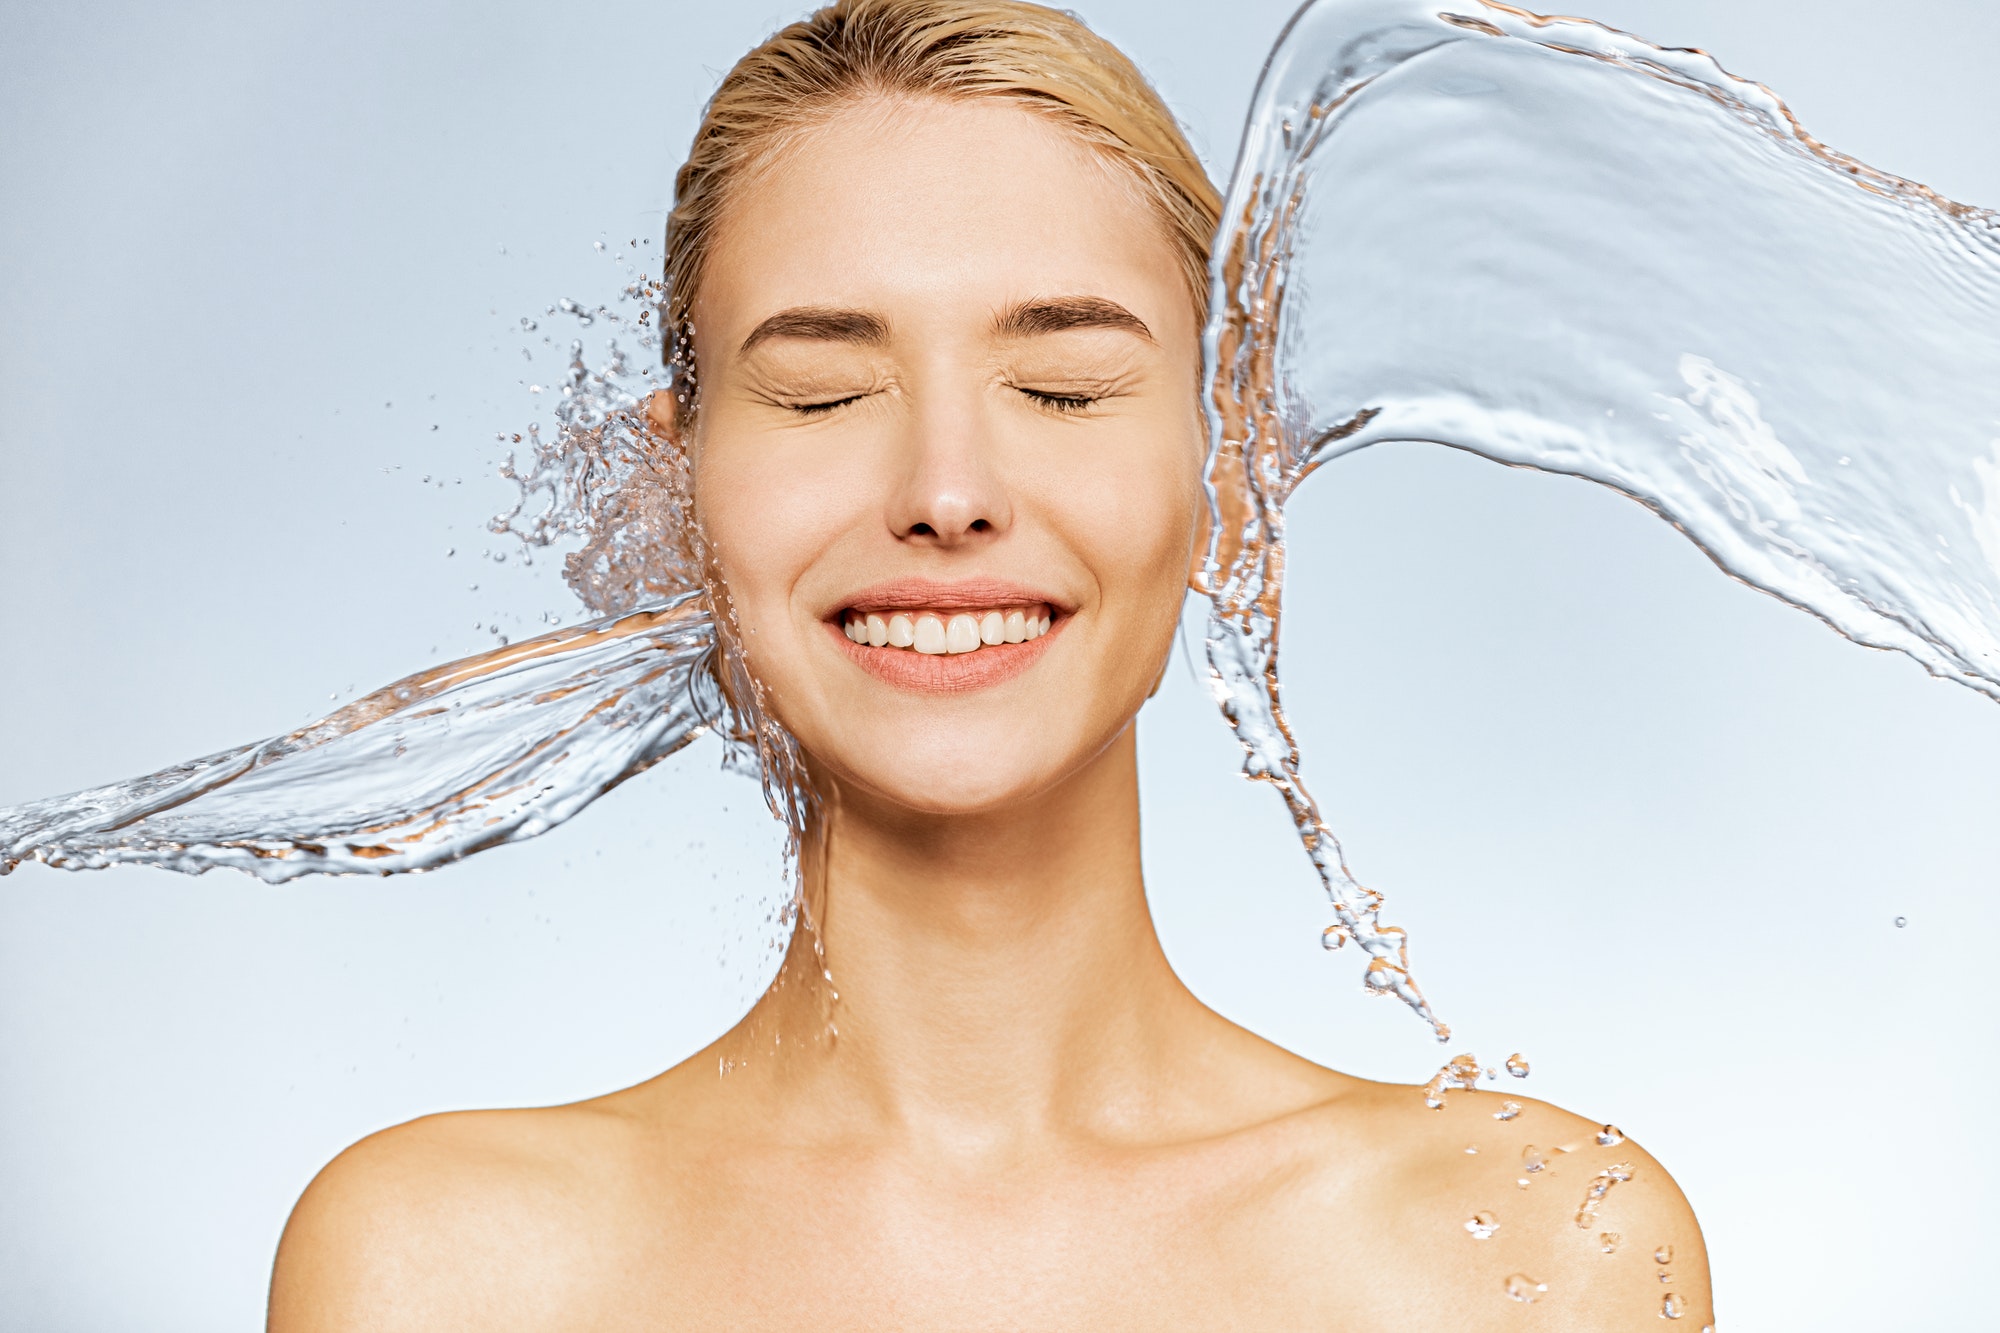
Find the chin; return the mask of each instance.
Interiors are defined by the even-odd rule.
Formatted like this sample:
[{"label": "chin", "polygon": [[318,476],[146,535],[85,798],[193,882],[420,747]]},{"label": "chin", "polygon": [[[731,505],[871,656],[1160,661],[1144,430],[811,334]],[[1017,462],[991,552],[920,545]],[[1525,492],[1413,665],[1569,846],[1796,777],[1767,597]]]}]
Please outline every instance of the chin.
[{"label": "chin", "polygon": [[995,746],[968,741],[949,749],[930,753],[904,751],[902,761],[887,765],[874,758],[859,763],[843,762],[843,755],[815,757],[844,787],[867,793],[874,799],[920,815],[969,817],[997,813],[1029,802],[1061,784],[1089,763],[1090,754],[1077,751],[995,754]]}]

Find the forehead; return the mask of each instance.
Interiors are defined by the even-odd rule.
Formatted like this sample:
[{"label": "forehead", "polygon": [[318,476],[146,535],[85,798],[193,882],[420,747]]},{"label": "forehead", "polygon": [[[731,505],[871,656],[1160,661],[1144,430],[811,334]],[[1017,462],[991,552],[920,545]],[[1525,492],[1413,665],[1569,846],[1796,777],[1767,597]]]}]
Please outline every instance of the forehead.
[{"label": "forehead", "polygon": [[1091,292],[1131,305],[1151,323],[1182,296],[1176,255],[1152,206],[1129,174],[1047,119],[996,97],[955,101],[874,99],[843,109],[784,143],[758,171],[739,183],[719,221],[696,305],[696,328],[726,337],[779,307],[813,305],[885,310],[899,323],[971,308],[983,314],[1024,297]]}]

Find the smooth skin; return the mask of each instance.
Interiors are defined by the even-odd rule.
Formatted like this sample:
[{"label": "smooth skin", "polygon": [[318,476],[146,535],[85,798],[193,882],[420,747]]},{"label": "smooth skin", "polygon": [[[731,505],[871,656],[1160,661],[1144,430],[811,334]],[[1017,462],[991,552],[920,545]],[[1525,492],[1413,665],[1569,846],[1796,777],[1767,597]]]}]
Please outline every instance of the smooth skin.
[{"label": "smooth skin", "polygon": [[[692,421],[656,397],[655,422],[693,450],[697,507],[769,705],[802,741],[833,806],[815,932],[797,931],[780,980],[735,1030],[646,1084],[567,1107],[430,1116],[364,1139],[327,1166],[296,1206],[277,1256],[269,1321],[272,1331],[839,1329],[1651,1330],[1674,1291],[1692,1331],[1712,1321],[1706,1260],[1694,1215],[1666,1171],[1630,1142],[1600,1147],[1595,1124],[1534,1101],[1503,1122],[1500,1093],[1454,1093],[1434,1112],[1415,1087],[1364,1082],[1311,1064],[1224,1020],[1185,989],[1159,948],[1142,887],[1134,719],[1166,660],[1199,535],[1198,319],[1169,242],[1130,178],[1031,113],[998,101],[873,100],[841,110],[739,189],[695,307],[701,403]],[[901,577],[1008,580],[1047,591],[1067,622],[1036,663],[1011,680],[958,694],[917,693],[860,670],[830,626],[857,590]],[[1081,298],[1121,308],[1132,320],[1009,321],[1024,307]],[[1630,1168],[1584,1226],[1576,1218],[1594,1180],[1614,1165]],[[1544,1288],[1530,1305],[1505,1294],[1515,1273]],[[1500,1222],[1485,1241],[1464,1226],[1479,1211]],[[1653,1252],[1673,1248],[1665,1284]],[[1548,1165],[1523,1171],[1530,1143]]]}]

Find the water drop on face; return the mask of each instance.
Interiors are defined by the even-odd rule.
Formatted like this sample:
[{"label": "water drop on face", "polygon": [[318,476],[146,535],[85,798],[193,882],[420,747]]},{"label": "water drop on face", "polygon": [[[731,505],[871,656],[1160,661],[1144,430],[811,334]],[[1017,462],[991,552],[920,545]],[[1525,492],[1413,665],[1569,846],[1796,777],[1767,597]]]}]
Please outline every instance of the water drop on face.
[{"label": "water drop on face", "polygon": [[1329,951],[1339,950],[1346,942],[1347,936],[1342,927],[1336,924],[1327,927],[1323,932],[1321,942],[1323,948]]},{"label": "water drop on face", "polygon": [[1615,1126],[1607,1124],[1602,1126],[1596,1137],[1596,1143],[1600,1146],[1616,1146],[1624,1142],[1624,1136]]},{"label": "water drop on face", "polygon": [[1615,1253],[1622,1239],[1618,1233],[1606,1232],[1600,1234],[1599,1239],[1602,1253],[1609,1255]]},{"label": "water drop on face", "polygon": [[1518,1052],[1508,1057],[1505,1064],[1508,1073],[1517,1078],[1526,1078],[1530,1072],[1530,1065],[1527,1059]]},{"label": "water drop on face", "polygon": [[1502,1121],[1509,1121],[1517,1117],[1521,1112],[1521,1107],[1519,1103],[1507,1100],[1500,1111],[1493,1113],[1493,1118]]},{"label": "water drop on face", "polygon": [[1542,1153],[1533,1145],[1526,1145],[1523,1150],[1521,1160],[1523,1170],[1530,1174],[1538,1173],[1546,1167],[1546,1161]]},{"label": "water drop on face", "polygon": [[1673,1255],[1672,1245],[1661,1245],[1654,1253],[1654,1259],[1657,1264],[1665,1265],[1671,1262]]},{"label": "water drop on face", "polygon": [[1678,1320],[1684,1317],[1686,1312],[1685,1304],[1677,1294],[1669,1293],[1663,1299],[1660,1315],[1661,1319]]},{"label": "water drop on face", "polygon": [[1898,916],[1894,918],[1894,925],[1898,928],[1905,928],[1907,925],[1907,918],[1903,916]]},{"label": "water drop on face", "polygon": [[1465,1229],[1473,1239],[1483,1241],[1491,1238],[1497,1230],[1498,1224],[1493,1214],[1483,1211],[1477,1213],[1463,1224]]},{"label": "water drop on face", "polygon": [[1532,1303],[1548,1290],[1546,1284],[1537,1282],[1521,1273],[1515,1273],[1505,1279],[1503,1288],[1508,1298],[1521,1303]]}]

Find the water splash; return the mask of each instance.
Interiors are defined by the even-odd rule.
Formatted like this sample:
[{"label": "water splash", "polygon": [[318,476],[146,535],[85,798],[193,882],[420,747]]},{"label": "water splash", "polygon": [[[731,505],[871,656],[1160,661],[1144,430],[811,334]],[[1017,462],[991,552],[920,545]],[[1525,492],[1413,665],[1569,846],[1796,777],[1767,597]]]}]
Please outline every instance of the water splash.
[{"label": "water splash", "polygon": [[1279,790],[1346,932],[1368,954],[1367,986],[1400,997],[1442,1037],[1447,1033],[1410,976],[1405,933],[1380,921],[1381,896],[1358,883],[1300,776],[1299,753],[1279,702],[1278,654],[1286,505],[1303,479],[1330,460],[1385,441],[1433,441],[1510,465],[1590,479],[1646,504],[1696,542],[1726,573],[1812,614],[1857,643],[1905,652],[1934,674],[2000,698],[2000,220],[1838,153],[1808,135],[1769,89],[1731,75],[1703,52],[1664,49],[1586,20],[1542,17],[1493,1],[1317,0],[1295,14],[1263,70],[1227,198],[1206,338],[1211,431],[1208,660],[1214,692],[1245,753],[1244,773]]},{"label": "water splash", "polygon": [[710,616],[698,592],[656,606],[569,628],[410,676],[293,733],[198,759],[130,781],[0,811],[0,870],[30,859],[73,870],[136,862],[192,873],[228,866],[276,883],[309,873],[382,874],[426,870],[491,846],[535,836],[564,821],[612,787],[673,753],[708,729],[723,709],[706,663],[714,647]]},{"label": "water splash", "polygon": [[[1278,665],[1286,505],[1304,478],[1332,459],[1389,440],[1438,442],[1508,464],[1592,480],[1643,502],[1688,534],[1725,572],[1809,612],[1858,643],[1905,652],[1933,673],[2000,698],[2000,260],[1996,218],[1836,153],[1804,132],[1776,96],[1694,52],[1662,49],[1584,20],[1542,18],[1493,1],[1317,0],[1294,16],[1265,66],[1246,129],[1215,254],[1206,389],[1211,416],[1208,662],[1214,695],[1244,750],[1244,773],[1277,788],[1334,906],[1324,945],[1358,944],[1372,992],[1396,995],[1447,1038],[1410,972],[1406,933],[1381,919],[1381,895],[1359,883],[1301,776],[1299,751],[1280,706]],[[705,586],[682,459],[642,421],[645,394],[688,384],[660,343],[657,284],[634,272],[615,306],[560,301],[547,314],[636,339],[649,364],[635,371],[614,338],[597,369],[573,341],[550,435],[523,432],[522,500],[497,526],[536,547],[569,542],[565,578],[600,620],[412,676],[300,731],[112,786],[0,811],[0,873],[27,858],[74,868],[133,861],[193,872],[226,865],[264,876],[420,870],[552,827],[706,729],[724,734],[732,767],[758,775],[799,859],[816,804],[795,742],[765,715],[727,605]]]}]

